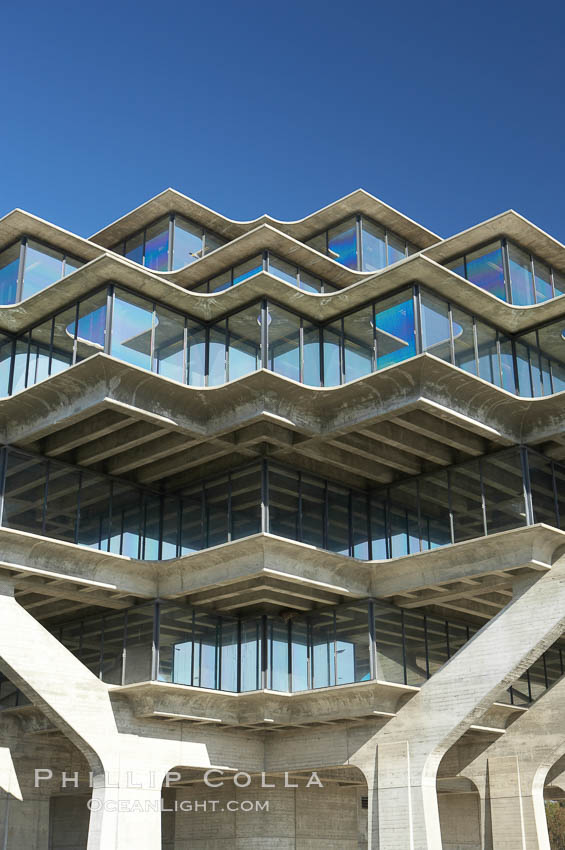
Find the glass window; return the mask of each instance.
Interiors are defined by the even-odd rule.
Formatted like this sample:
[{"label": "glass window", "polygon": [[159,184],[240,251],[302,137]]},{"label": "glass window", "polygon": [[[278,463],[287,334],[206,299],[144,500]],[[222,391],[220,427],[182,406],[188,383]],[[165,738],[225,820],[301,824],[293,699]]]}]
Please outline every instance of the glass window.
[{"label": "glass window", "polygon": [[337,386],[341,384],[342,366],[342,321],[339,320],[327,326],[323,330],[324,386]]},{"label": "glass window", "polygon": [[327,488],[327,499],[328,533],[327,548],[331,551],[346,555],[350,555],[350,540],[349,527],[350,523],[349,508],[349,491],[334,484],[328,483]]},{"label": "glass window", "polygon": [[187,353],[186,358],[187,372],[186,381],[189,385],[196,386],[204,386],[205,382],[206,356],[206,331],[202,326],[188,319],[187,324]]},{"label": "glass window", "polygon": [[302,541],[319,548],[324,548],[325,489],[322,481],[302,475],[301,486],[302,528]]},{"label": "glass window", "polygon": [[454,361],[456,366],[474,375],[477,375],[477,365],[475,355],[475,350],[473,324],[473,317],[457,308],[453,308],[452,313],[454,352]]},{"label": "glass window", "polygon": [[162,516],[161,553],[160,557],[164,560],[176,557],[180,553],[179,540],[181,526],[182,522],[181,513],[181,500],[176,497],[163,497]]},{"label": "glass window", "polygon": [[300,691],[308,689],[309,685],[308,676],[309,658],[308,625],[306,620],[296,618],[291,621],[291,629],[292,643],[291,647],[292,659],[292,691]]},{"label": "glass window", "polygon": [[367,499],[366,494],[351,493],[351,520],[352,552],[354,557],[365,560],[369,558],[368,508]]},{"label": "glass window", "polygon": [[374,560],[385,560],[388,556],[388,538],[386,526],[386,513],[385,504],[378,498],[372,497],[370,503],[370,516],[371,538],[372,551],[371,558]]},{"label": "glass window", "polygon": [[233,285],[237,285],[252,276],[259,273],[263,270],[263,261],[261,256],[257,256],[233,268]]},{"label": "glass window", "polygon": [[124,252],[124,256],[129,259],[142,265],[143,260],[144,234],[142,230],[141,232],[126,240]]},{"label": "glass window", "polygon": [[497,241],[467,255],[467,276],[468,280],[495,296],[506,301],[506,296],[503,264],[501,243]]},{"label": "glass window", "polygon": [[362,225],[363,271],[377,271],[387,266],[386,245],[385,232],[383,228],[363,218]]},{"label": "glass window", "polygon": [[426,550],[437,548],[451,543],[451,532],[448,481],[447,471],[442,471],[433,475],[424,477],[419,479],[419,501],[422,548]]},{"label": "glass window", "polygon": [[302,379],[304,383],[310,386],[320,386],[321,379],[320,374],[320,330],[315,326],[310,324],[305,320],[303,320],[303,374]]},{"label": "glass window", "polygon": [[240,690],[243,692],[257,690],[261,689],[261,623],[259,619],[244,619],[241,624],[241,643],[240,647],[241,661],[241,675]]},{"label": "glass window", "polygon": [[204,253],[206,254],[210,253],[225,244],[226,244],[226,240],[214,234],[207,232],[204,235]]},{"label": "glass window", "polygon": [[203,253],[203,241],[202,228],[189,222],[180,216],[175,214],[174,225],[173,262],[173,269],[179,269],[193,262],[201,257]]},{"label": "glass window", "polygon": [[400,683],[405,683],[405,647],[403,643],[402,610],[376,601],[374,605],[375,615],[375,631],[377,654],[377,680]]},{"label": "glass window", "polygon": [[153,270],[160,271],[167,271],[169,266],[169,217],[167,216],[148,227],[145,236],[145,253],[144,260],[145,266]]},{"label": "glass window", "polygon": [[417,611],[405,610],[402,615],[403,619],[403,639],[405,658],[405,677],[406,684],[414,686],[421,686],[429,676],[429,643],[426,639],[426,621],[423,615]]},{"label": "glass window", "polygon": [[225,543],[228,539],[228,514],[229,492],[229,482],[227,477],[223,477],[205,485],[206,510],[206,546],[209,547]]},{"label": "glass window", "polygon": [[275,535],[296,540],[300,539],[299,530],[299,497],[298,493],[299,483],[298,473],[269,465],[269,532]]},{"label": "glass window", "polygon": [[405,241],[389,231],[387,232],[388,249],[388,263],[389,265],[398,261],[406,257],[406,248]]},{"label": "glass window", "polygon": [[207,379],[208,385],[213,386],[220,385],[226,381],[226,345],[227,341],[226,322],[224,321],[213,326],[209,331],[208,356],[208,375]]},{"label": "glass window", "polygon": [[519,394],[524,397],[533,397],[532,378],[530,368],[530,362],[529,349],[527,345],[520,342],[515,342],[516,364],[518,376]]},{"label": "glass window", "polygon": [[226,380],[231,381],[244,376],[261,368],[261,308],[259,303],[231,316],[227,319],[228,342],[227,361],[228,369]]},{"label": "glass window", "polygon": [[203,534],[203,491],[200,485],[187,493],[183,494],[182,501],[181,528],[181,555],[185,555],[202,549],[204,545]]},{"label": "glass window", "polygon": [[449,470],[450,502],[453,515],[454,535],[454,542],[481,537],[485,534],[483,515],[481,480],[478,460]]},{"label": "glass window", "polygon": [[53,249],[42,246],[33,241],[29,240],[26,245],[24,271],[23,278],[22,299],[32,296],[54,282],[62,278],[63,270],[63,257],[61,253]]},{"label": "glass window", "polygon": [[155,314],[154,347],[154,370],[159,374],[180,382],[184,381],[184,317],[177,313],[156,304]]},{"label": "glass window", "polygon": [[13,342],[7,337],[0,335],[0,397],[7,396],[8,394],[10,373],[11,367],[13,348]]},{"label": "glass window", "polygon": [[413,299],[411,290],[377,303],[375,307],[375,313],[377,364],[378,369],[400,362],[416,355],[416,348]]},{"label": "glass window", "polygon": [[423,350],[446,361],[451,363],[450,324],[448,303],[424,291],[421,298]]},{"label": "glass window", "polygon": [[230,477],[231,495],[231,538],[235,540],[261,532],[261,469],[259,465],[240,471],[232,472]]},{"label": "glass window", "polygon": [[268,332],[268,365],[271,370],[279,374],[299,382],[301,377],[300,358],[300,319],[295,315],[275,306],[269,305],[267,314]]},{"label": "glass window", "polygon": [[485,380],[498,386],[501,386],[501,376],[497,345],[497,335],[495,330],[477,320],[476,325],[477,346],[478,352],[479,376]]},{"label": "glass window", "polygon": [[268,687],[273,690],[285,692],[289,690],[289,671],[288,667],[289,651],[289,626],[284,620],[273,617],[267,621],[268,659]]},{"label": "glass window", "polygon": [[517,393],[516,382],[514,367],[514,357],[512,347],[512,341],[506,336],[499,334],[499,338],[500,360],[502,376],[502,387],[512,393]]},{"label": "glass window", "polygon": [[[53,319],[48,320],[32,329],[29,361],[28,366],[27,386],[31,386],[49,376],[49,370],[51,347],[51,341],[53,329]],[[71,354],[66,365],[70,365],[72,358],[72,341],[71,343]]]},{"label": "glass window", "polygon": [[108,545],[109,533],[110,487],[110,480],[105,478],[85,470],[82,473],[80,493],[78,543],[97,549],[106,550]]},{"label": "glass window", "polygon": [[553,296],[551,277],[551,272],[550,268],[540,261],[536,259],[534,261],[534,274],[535,296],[536,304],[552,298]]},{"label": "glass window", "polygon": [[336,682],[336,659],[335,652],[336,648],[334,615],[334,611],[320,611],[311,617],[311,633],[312,647],[311,654],[312,676],[312,688],[335,686]]},{"label": "glass window", "polygon": [[299,269],[299,285],[302,290],[313,293],[330,292],[335,290],[335,287],[323,282],[318,278],[317,278],[305,271]]},{"label": "glass window", "polygon": [[565,294],[565,275],[553,269],[553,280],[555,295],[555,297]]},{"label": "glass window", "polygon": [[[105,289],[80,302],[78,313],[77,348],[77,361],[83,360],[97,353],[104,351],[106,335],[107,290]],[[74,322],[66,325],[64,331],[57,315],[55,321],[55,336],[57,340],[61,340],[64,334],[69,337],[74,336]]]},{"label": "glass window", "polygon": [[526,524],[522,469],[519,450],[483,459],[482,464],[482,473],[484,490],[487,527],[487,533],[491,534],[522,526]]},{"label": "glass window", "polygon": [[271,274],[292,285],[297,286],[297,268],[275,257],[269,253],[268,270]]},{"label": "glass window", "polygon": [[74,543],[77,523],[77,511],[79,491],[80,474],[79,470],[63,466],[50,461],[45,518],[45,535],[69,542]]},{"label": "glass window", "polygon": [[152,676],[152,657],[154,610],[154,603],[128,610],[127,631],[126,636],[124,682],[126,684],[151,680]]},{"label": "glass window", "polygon": [[9,450],[7,454],[7,462],[2,523],[5,527],[40,535],[44,534],[43,525],[45,497],[48,465],[46,461],[20,452]]},{"label": "glass window", "polygon": [[369,638],[368,631],[368,606],[366,602],[360,602],[356,604],[338,606],[335,611],[336,623],[336,684],[340,685],[370,680]]},{"label": "glass window", "polygon": [[222,291],[232,286],[232,271],[230,270],[212,278],[209,282],[209,292],[217,292]]},{"label": "glass window", "polygon": [[552,464],[547,459],[533,451],[528,451],[528,460],[532,500],[533,506],[535,523],[545,523],[552,526],[558,527],[555,508],[555,496],[552,472]]},{"label": "glass window", "polygon": [[530,305],[535,303],[532,274],[532,264],[530,255],[517,247],[509,241],[508,246],[508,254],[511,285],[512,303],[518,305]]},{"label": "glass window", "polygon": [[153,311],[151,302],[117,288],[115,292],[112,325],[111,354],[116,357],[133,365],[147,369],[151,369],[151,343],[153,319]]},{"label": "glass window", "polygon": [[16,302],[18,278],[20,249],[20,242],[9,248],[0,255],[0,304],[11,304]]},{"label": "glass window", "polygon": [[344,349],[345,381],[347,382],[371,373],[374,369],[374,327],[373,310],[372,306],[358,311],[345,317],[343,321],[344,333],[343,341]]},{"label": "glass window", "polygon": [[73,258],[66,255],[65,257],[64,264],[63,275],[67,276],[78,269],[83,265],[82,261]]},{"label": "glass window", "polygon": [[357,269],[358,262],[357,251],[356,220],[353,217],[340,225],[328,231],[328,253],[332,258],[351,269]]},{"label": "glass window", "polygon": [[446,264],[446,268],[452,271],[456,274],[462,277],[465,277],[465,257],[460,257]]},{"label": "glass window", "polygon": [[29,333],[16,340],[15,346],[14,357],[12,385],[12,394],[21,391],[27,386],[26,382],[28,370],[28,363],[30,352],[29,337]]}]

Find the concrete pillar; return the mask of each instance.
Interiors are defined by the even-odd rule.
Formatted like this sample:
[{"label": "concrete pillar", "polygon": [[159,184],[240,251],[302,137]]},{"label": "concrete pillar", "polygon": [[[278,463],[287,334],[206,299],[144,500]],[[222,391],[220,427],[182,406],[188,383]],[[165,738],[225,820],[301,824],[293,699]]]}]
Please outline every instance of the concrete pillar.
[{"label": "concrete pillar", "polygon": [[544,787],[549,770],[565,753],[565,678],[562,678],[547,691],[494,742],[460,771],[460,775],[467,777],[475,783],[484,799],[483,843],[485,850],[491,846],[497,850],[550,850],[544,801]]},{"label": "concrete pillar", "polygon": [[443,666],[395,716],[349,760],[364,771],[369,788],[369,850],[441,850],[442,844],[436,786],[437,770],[442,757],[470,726],[481,718],[488,709],[565,629],[565,558],[561,557],[550,570],[519,586],[509,604]]}]

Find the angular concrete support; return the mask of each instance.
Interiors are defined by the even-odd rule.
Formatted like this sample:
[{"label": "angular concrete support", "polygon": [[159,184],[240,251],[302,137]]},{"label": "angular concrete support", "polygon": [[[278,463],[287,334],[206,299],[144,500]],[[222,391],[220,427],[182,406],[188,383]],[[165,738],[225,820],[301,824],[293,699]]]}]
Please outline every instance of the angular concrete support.
[{"label": "angular concrete support", "polygon": [[485,850],[492,847],[496,850],[550,850],[544,802],[544,785],[551,766],[565,754],[565,678],[562,678],[535,702],[533,706],[510,726],[504,735],[463,768],[459,774],[474,781],[484,802],[483,843]]},{"label": "angular concrete support", "polygon": [[437,771],[441,758],[469,727],[479,719],[513,681],[519,677],[565,629],[565,558],[561,557],[549,572],[517,587],[512,601],[438,671],[383,729],[359,749],[350,760],[364,771],[369,787],[369,850],[440,850],[442,844],[436,788]]},{"label": "angular concrete support", "polygon": [[[203,742],[178,740],[168,728],[153,725],[146,731],[122,710],[119,730],[110,697],[110,688],[95,676],[14,600],[11,586],[4,584],[0,586],[0,668],[83,753],[94,775],[93,810],[91,814],[88,850],[129,850],[133,847],[142,847],[146,850],[161,850],[161,787],[167,772],[177,765],[204,768],[212,767],[207,745]],[[240,750],[243,770],[249,764],[253,747],[244,738]],[[256,758],[252,770],[263,764]]]}]

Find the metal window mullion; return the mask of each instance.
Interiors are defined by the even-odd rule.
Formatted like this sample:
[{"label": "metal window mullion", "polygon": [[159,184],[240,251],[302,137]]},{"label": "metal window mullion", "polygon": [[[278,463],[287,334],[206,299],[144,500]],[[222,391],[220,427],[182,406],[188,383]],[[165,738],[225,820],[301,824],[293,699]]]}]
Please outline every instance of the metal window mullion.
[{"label": "metal window mullion", "polygon": [[265,369],[269,368],[268,363],[268,310],[267,299],[265,297],[261,303],[261,326],[260,330],[261,350],[261,368]]},{"label": "metal window mullion", "polygon": [[535,275],[534,258],[532,254],[530,254],[531,277],[532,295],[533,297],[532,304],[537,304],[536,290],[535,281]]},{"label": "metal window mullion", "polygon": [[74,541],[78,546],[79,540],[80,519],[81,507],[81,494],[83,479],[83,470],[79,470],[79,483],[77,495],[77,504],[75,516],[75,522]]},{"label": "metal window mullion", "polygon": [[173,262],[174,240],[174,232],[175,214],[170,212],[169,219],[169,235],[168,258],[168,271],[171,271],[173,268]]},{"label": "metal window mullion", "polygon": [[401,623],[402,645],[403,672],[403,679],[405,686],[407,683],[407,656],[406,641],[405,618],[405,613],[403,608],[401,611]]},{"label": "metal window mullion", "polygon": [[377,679],[378,672],[377,667],[377,650],[376,639],[375,616],[375,603],[373,599],[370,599],[368,603],[368,625],[369,655],[370,677],[371,681]]},{"label": "metal window mullion", "polygon": [[288,635],[287,640],[288,642],[287,647],[288,681],[287,688],[290,693],[293,689],[292,679],[293,681],[293,662],[292,643],[293,639],[292,626],[292,619],[288,619]]},{"label": "metal window mullion", "polygon": [[424,350],[423,341],[421,305],[421,293],[419,285],[416,283],[413,287],[413,301],[414,323],[415,325],[414,329],[416,354],[421,354]]},{"label": "metal window mullion", "polygon": [[267,459],[263,459],[261,463],[261,529],[262,533],[269,533],[269,482],[268,478],[269,472]]},{"label": "metal window mullion", "polygon": [[512,288],[510,271],[508,247],[508,243],[506,237],[501,240],[501,250],[503,261],[503,272],[505,284],[505,291],[507,302],[511,304],[513,303],[512,294]]},{"label": "metal window mullion", "polygon": [[496,334],[496,347],[498,366],[499,377],[500,383],[500,387],[504,386],[502,366],[502,360],[500,344],[500,335],[497,329]]},{"label": "metal window mullion", "polygon": [[236,689],[239,694],[241,692],[242,676],[242,625],[241,616],[238,616],[237,625],[237,661],[236,684]]},{"label": "metal window mullion", "polygon": [[124,613],[124,620],[122,642],[122,654],[121,675],[120,680],[122,685],[126,685],[126,674],[127,652],[128,628],[128,609]]},{"label": "metal window mullion", "polygon": [[357,260],[357,270],[362,271],[363,269],[363,258],[362,235],[362,217],[359,213],[356,217],[356,222]]},{"label": "metal window mullion", "polygon": [[[107,291],[106,308],[106,321],[104,347],[104,353],[111,354],[111,343],[115,295],[115,285],[110,284]],[[75,330],[75,337],[78,330],[77,327]]]},{"label": "metal window mullion", "polygon": [[20,249],[18,270],[16,290],[16,303],[22,300],[23,293],[24,273],[26,256],[27,246],[27,237],[23,236],[21,240]]},{"label": "metal window mullion", "polygon": [[157,373],[158,369],[156,361],[155,350],[155,332],[157,317],[156,307],[156,303],[154,301],[152,304],[152,320],[150,340],[150,355],[151,371]]},{"label": "metal window mullion", "polygon": [[98,679],[103,680],[104,663],[105,643],[105,634],[106,616],[103,614],[102,621],[101,638],[100,642],[99,663],[99,670]]},{"label": "metal window mullion", "polygon": [[482,467],[482,460],[480,457],[479,462],[479,470],[480,484],[481,496],[483,519],[483,523],[484,535],[487,536],[488,534],[488,529],[486,507],[486,500]]},{"label": "metal window mullion", "polygon": [[455,365],[455,345],[453,323],[453,309],[452,304],[448,301],[448,311],[450,339],[450,351],[451,361],[452,365]]},{"label": "metal window mullion", "polygon": [[430,669],[429,646],[429,640],[427,624],[427,616],[424,612],[423,616],[424,634],[425,662],[426,670],[426,679],[430,679]]},{"label": "metal window mullion", "polygon": [[302,317],[300,317],[299,336],[299,379],[300,383],[304,383],[304,328],[303,323],[304,321]]},{"label": "metal window mullion", "polygon": [[554,461],[550,461],[551,466],[552,482],[554,505],[555,514],[556,522],[556,527],[560,529],[560,514],[558,492],[557,485],[557,481],[555,473],[555,465]]},{"label": "metal window mullion", "polygon": [[523,486],[523,492],[527,525],[533,525],[535,521],[535,516],[533,504],[529,466],[528,449],[524,446],[520,446],[520,455],[522,468]]},{"label": "metal window mullion", "polygon": [[333,616],[333,634],[334,656],[333,662],[334,666],[334,685],[337,685],[338,681],[338,669],[337,646],[337,620],[336,611],[334,607]]},{"label": "metal window mullion", "polygon": [[50,466],[51,462],[48,458],[45,467],[45,472],[46,478],[44,488],[43,504],[42,515],[42,535],[46,534],[47,502],[49,497],[49,482]]},{"label": "metal window mullion", "polygon": [[184,322],[183,337],[183,383],[189,385],[189,371],[188,348],[188,318],[185,314]]},{"label": "metal window mullion", "polygon": [[345,340],[344,319],[343,316],[340,320],[340,384],[342,385],[346,383],[346,370],[345,347]]},{"label": "metal window mullion", "polygon": [[267,635],[267,616],[262,614],[261,621],[261,689],[265,691],[268,687],[268,658]]},{"label": "metal window mullion", "polygon": [[233,530],[232,526],[233,524],[232,501],[232,477],[230,472],[228,472],[227,505],[227,538],[228,542],[231,542],[233,535]]},{"label": "metal window mullion", "polygon": [[152,644],[152,666],[151,677],[153,681],[158,680],[160,647],[160,600],[156,599],[154,605],[153,637]]}]

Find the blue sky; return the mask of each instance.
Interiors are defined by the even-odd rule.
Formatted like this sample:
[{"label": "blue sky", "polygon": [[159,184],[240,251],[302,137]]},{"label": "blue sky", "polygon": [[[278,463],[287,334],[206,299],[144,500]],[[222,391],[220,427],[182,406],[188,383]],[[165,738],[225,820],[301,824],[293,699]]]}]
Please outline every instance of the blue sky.
[{"label": "blue sky", "polygon": [[269,3],[250,0],[203,2],[100,1],[95,4],[29,0],[26,4],[5,3],[2,14],[3,121],[0,135],[1,215],[18,206],[86,236],[170,185],[233,218],[250,219],[266,211],[283,220],[301,217],[360,186],[442,235],[448,235],[511,207],[565,242],[564,142],[565,136],[565,63],[562,42],[565,8],[558,2],[422,2],[384,3],[367,0],[339,4],[309,0]]}]

